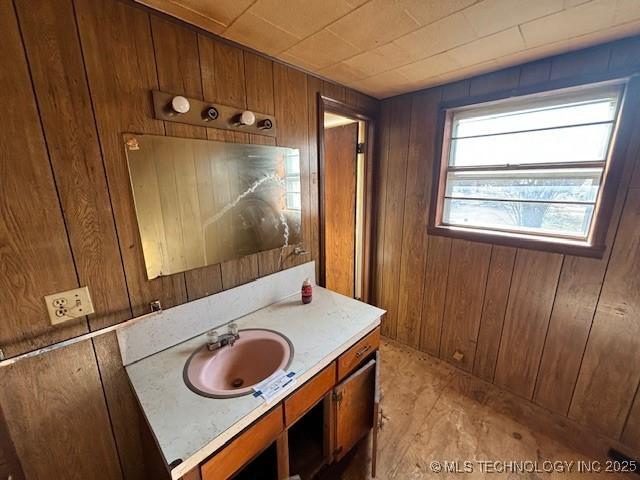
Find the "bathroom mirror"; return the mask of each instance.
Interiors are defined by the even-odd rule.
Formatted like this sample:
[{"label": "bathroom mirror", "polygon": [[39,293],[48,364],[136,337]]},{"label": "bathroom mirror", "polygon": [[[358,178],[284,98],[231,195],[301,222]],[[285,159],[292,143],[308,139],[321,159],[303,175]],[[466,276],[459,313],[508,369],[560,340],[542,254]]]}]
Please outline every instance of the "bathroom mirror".
[{"label": "bathroom mirror", "polygon": [[148,278],[154,278],[217,263],[255,253],[301,243],[301,186],[298,149],[261,145],[251,145],[150,135],[125,134],[125,145],[136,212]]}]

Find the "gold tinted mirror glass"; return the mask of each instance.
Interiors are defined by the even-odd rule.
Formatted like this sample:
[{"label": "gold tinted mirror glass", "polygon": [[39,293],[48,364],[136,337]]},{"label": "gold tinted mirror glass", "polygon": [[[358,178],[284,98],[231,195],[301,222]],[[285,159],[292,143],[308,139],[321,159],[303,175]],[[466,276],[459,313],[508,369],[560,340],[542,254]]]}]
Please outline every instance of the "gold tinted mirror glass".
[{"label": "gold tinted mirror glass", "polygon": [[150,279],[209,265],[259,252],[301,243],[301,188],[298,149],[259,145],[250,145],[150,135],[126,134],[125,141],[130,175],[138,223],[148,277]]}]

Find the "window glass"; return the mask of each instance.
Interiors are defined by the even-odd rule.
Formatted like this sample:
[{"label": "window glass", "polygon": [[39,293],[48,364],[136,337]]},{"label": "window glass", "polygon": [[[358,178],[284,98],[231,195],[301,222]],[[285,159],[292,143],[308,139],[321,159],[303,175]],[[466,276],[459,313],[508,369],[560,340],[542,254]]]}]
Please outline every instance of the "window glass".
[{"label": "window glass", "polygon": [[445,199],[443,220],[447,224],[507,231],[518,231],[535,234],[554,234],[578,238],[585,237],[588,232],[594,205],[584,204],[544,203],[528,202],[477,200]]},{"label": "window glass", "polygon": [[589,161],[603,161],[606,157],[611,131],[611,124],[598,124],[575,127],[504,134],[499,135],[453,139],[451,147],[450,166],[474,166],[491,165],[528,164]]},{"label": "window glass", "polygon": [[440,191],[441,217],[437,220],[440,225],[472,228],[476,231],[482,230],[582,240],[588,240],[601,190],[623,86],[618,84],[511,99],[449,111],[451,130],[448,142],[444,188]]},{"label": "window glass", "polygon": [[446,198],[471,198],[546,201],[575,201],[595,203],[602,173],[602,168],[591,168],[589,169],[566,169],[503,171],[484,171],[450,172],[447,177],[446,188]]}]

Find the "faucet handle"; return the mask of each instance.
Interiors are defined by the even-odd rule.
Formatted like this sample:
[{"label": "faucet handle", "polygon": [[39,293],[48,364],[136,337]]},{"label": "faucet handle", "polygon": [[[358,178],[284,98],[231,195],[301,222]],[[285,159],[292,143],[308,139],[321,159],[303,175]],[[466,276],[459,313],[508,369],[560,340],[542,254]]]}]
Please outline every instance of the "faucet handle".
[{"label": "faucet handle", "polygon": [[236,323],[230,323],[228,326],[229,333],[230,333],[235,336],[236,335],[238,335],[238,327]]},{"label": "faucet handle", "polygon": [[212,330],[207,332],[207,343],[209,344],[213,344],[217,342],[218,342],[219,336],[218,332],[214,330]]}]

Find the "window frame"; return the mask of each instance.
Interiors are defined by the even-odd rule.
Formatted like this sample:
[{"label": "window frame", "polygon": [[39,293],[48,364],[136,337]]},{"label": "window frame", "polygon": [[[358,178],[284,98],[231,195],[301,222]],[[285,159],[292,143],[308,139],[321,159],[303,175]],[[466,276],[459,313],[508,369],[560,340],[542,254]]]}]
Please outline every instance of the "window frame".
[{"label": "window frame", "polygon": [[[640,80],[636,77],[625,77],[578,85],[566,85],[550,82],[544,86],[526,89],[516,89],[496,94],[468,97],[458,100],[440,102],[438,109],[436,148],[433,167],[431,199],[429,213],[428,234],[508,246],[590,257],[601,258],[606,250],[606,238],[619,184],[632,127],[629,117],[635,102],[640,101],[639,88]],[[542,98],[552,95],[584,91],[608,85],[621,85],[622,91],[609,147],[589,233],[586,241],[569,239],[545,234],[530,234],[478,228],[447,225],[442,222],[446,189],[446,175],[449,168],[449,158],[453,123],[452,118],[455,110],[487,107],[494,103],[503,103],[510,100],[517,102],[527,96]],[[553,165],[559,168],[563,165],[559,163]]]}]

